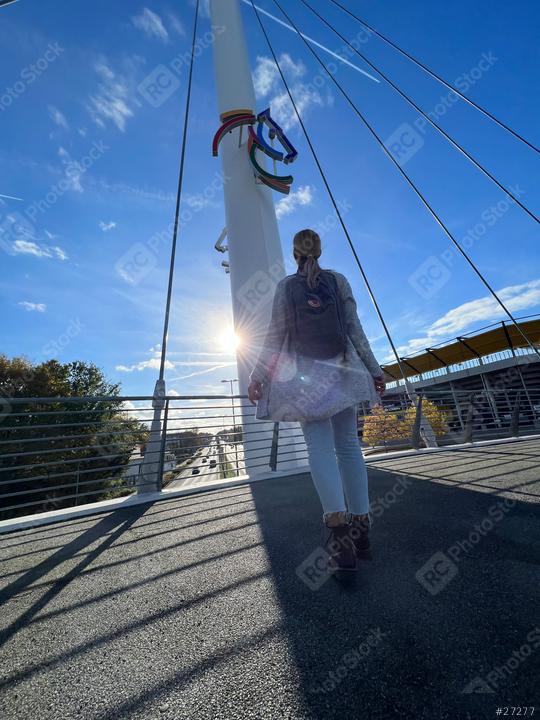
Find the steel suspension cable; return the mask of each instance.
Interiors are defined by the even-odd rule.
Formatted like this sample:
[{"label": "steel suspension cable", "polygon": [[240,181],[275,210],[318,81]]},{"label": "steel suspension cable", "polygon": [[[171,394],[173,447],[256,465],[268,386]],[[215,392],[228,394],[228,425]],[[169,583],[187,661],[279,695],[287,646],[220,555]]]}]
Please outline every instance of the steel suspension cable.
[{"label": "steel suspension cable", "polygon": [[282,80],[309,147],[333,206],[363,279],[368,293],[392,350],[404,381],[406,384],[406,374],[387,325],[362,264],[359,258],[339,208],[311,140],[288,84],[259,13],[255,5],[254,0],[250,0],[253,9],[272,56]]},{"label": "steel suspension cable", "polygon": [[179,216],[182,192],[185,157],[192,83],[194,59],[194,53],[197,29],[200,0],[196,0],[195,7],[195,13],[191,46],[191,52],[187,91],[184,118],[177,192],[172,243],[170,259],[167,293],[161,350],[161,354],[159,380],[163,380],[165,367],[171,301],[173,284],[179,221]]},{"label": "steel suspension cable", "polygon": [[439,125],[434,121],[407,95],[381,70],[362,53],[358,50],[314,8],[305,0],[299,0],[340,38],[362,59],[374,70],[403,98],[414,108],[461,153],[518,205],[534,220],[540,224],[540,219],[519,200],[513,193],[494,177],[494,175],[483,166]]},{"label": "steel suspension cable", "polygon": [[[302,41],[314,56],[341,93],[383,150],[413,190],[452,243],[464,258],[499,305],[515,326],[517,331],[536,354],[540,357],[540,352],[520,327],[512,314],[466,252],[457,241],[416,185],[406,173],[386,147],[384,143],[377,133],[363,115],[347,93],[326,66],[317,53],[300,34]],[[282,7],[279,0],[272,0],[296,31],[299,35],[298,28],[292,19]]]},{"label": "steel suspension cable", "polygon": [[337,0],[329,0],[335,5],[350,16],[363,25],[397,51],[423,70],[433,78],[445,86],[467,103],[483,114],[536,152],[540,154],[540,149],[495,116],[490,112],[468,97],[466,96],[419,60],[406,51],[401,48],[389,38],[377,30],[371,25],[350,10]]}]

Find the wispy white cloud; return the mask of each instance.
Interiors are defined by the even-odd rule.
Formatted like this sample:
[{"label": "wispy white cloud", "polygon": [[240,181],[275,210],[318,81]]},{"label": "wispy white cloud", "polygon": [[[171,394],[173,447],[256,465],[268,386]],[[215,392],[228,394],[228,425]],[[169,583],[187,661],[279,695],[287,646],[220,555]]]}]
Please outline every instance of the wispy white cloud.
[{"label": "wispy white cloud", "polygon": [[168,42],[169,36],[161,18],[158,14],[145,7],[140,15],[133,16],[131,19],[134,26],[145,33],[149,38],[158,39],[164,42]]},{"label": "wispy white cloud", "polygon": [[297,207],[311,205],[313,200],[313,191],[310,185],[301,186],[295,191],[290,192],[289,195],[285,196],[278,201],[275,206],[277,219],[279,219],[294,212]]},{"label": "wispy white cloud", "polygon": [[143,188],[123,183],[110,183],[103,179],[100,179],[98,184],[101,189],[116,194],[123,194],[137,198],[143,201],[161,201],[169,203],[175,200],[175,194],[160,189],[152,188]]},{"label": "wispy white cloud", "polygon": [[52,250],[57,258],[64,261],[68,259],[68,255],[67,254],[63,249],[58,246],[54,246],[54,247],[50,249]]},{"label": "wispy white cloud", "polygon": [[[153,358],[130,365],[117,365],[115,369],[121,372],[125,372],[142,371],[146,369],[160,369],[160,357],[154,357]],[[174,369],[174,364],[167,360],[165,362],[165,369]]]},{"label": "wispy white cloud", "polygon": [[[298,120],[295,110],[286,91],[285,92],[270,99],[270,107],[272,115],[281,127],[286,131],[298,124]],[[306,112],[313,106],[323,107],[325,105],[331,105],[332,101],[329,97],[325,99],[318,90],[309,87],[302,83],[298,83],[293,89],[296,107],[303,120]]]},{"label": "wispy white cloud", "polygon": [[82,175],[84,171],[80,164],[74,161],[71,157],[68,151],[61,146],[58,151],[58,154],[64,167],[64,175],[70,189],[82,193],[83,189],[81,181]]},{"label": "wispy white cloud", "polygon": [[13,242],[12,247],[13,254],[26,254],[41,258],[54,258],[67,261],[68,257],[65,251],[60,246],[49,246],[22,239],[18,239]]},{"label": "wispy white cloud", "polygon": [[[420,352],[439,343],[452,339],[478,323],[488,324],[508,317],[492,296],[488,295],[460,305],[450,310],[427,327],[422,336],[413,338],[403,345],[397,348],[399,354],[403,356]],[[523,284],[507,286],[497,291],[498,295],[508,309],[513,314],[525,310],[540,306],[540,278]]]},{"label": "wispy white cloud", "polygon": [[[280,76],[274,60],[267,56],[258,56],[253,76],[254,87],[257,97],[266,97],[269,93],[273,91],[280,81]],[[294,62],[288,53],[283,53],[279,59],[280,65],[290,78],[296,79],[302,76],[306,73],[305,65],[300,61]]]},{"label": "wispy white cloud", "polygon": [[108,232],[116,227],[116,222],[112,221],[108,222],[100,221],[99,224],[100,229],[104,232]]},{"label": "wispy white cloud", "polygon": [[68,123],[63,113],[57,108],[49,104],[48,108],[50,117],[55,124],[67,130],[69,127]]},{"label": "wispy white cloud", "polygon": [[46,304],[40,303],[35,303],[27,301],[24,301],[17,303],[22,307],[29,312],[33,312],[31,311],[43,313],[46,311]]},{"label": "wispy white cloud", "polygon": [[179,18],[173,13],[169,13],[168,16],[170,26],[178,35],[183,36],[185,35],[185,30],[183,25]]},{"label": "wispy white cloud", "polygon": [[[236,365],[236,361],[226,361],[218,363],[215,361],[176,361],[166,360],[165,365],[165,369],[173,369],[183,367],[203,367],[203,370],[199,370],[179,378],[170,378],[173,380],[184,379],[195,375],[204,374],[215,369]],[[116,371],[125,372],[142,371],[148,369],[159,369],[160,365],[160,357],[158,356],[129,365],[125,365],[121,364],[116,366]]]},{"label": "wispy white cloud", "polygon": [[189,207],[197,212],[203,209],[210,207],[219,207],[220,203],[212,199],[207,197],[200,193],[194,194],[185,194],[181,200]]},{"label": "wispy white cloud", "polygon": [[[287,92],[282,90],[280,75],[274,62],[271,58],[264,56],[258,56],[253,77],[256,94],[259,99],[268,99],[273,118],[287,131],[299,122]],[[283,53],[279,59],[280,65],[291,79],[291,88],[299,113],[304,117],[305,113],[313,106],[323,106],[332,104],[334,98],[329,94],[323,97],[321,93],[314,85],[305,83],[301,80],[306,73],[306,67],[301,61],[295,62],[288,53]]]},{"label": "wispy white cloud", "polygon": [[[489,295],[471,302],[465,303],[450,311],[430,326],[431,333],[439,336],[454,335],[463,330],[470,325],[478,321],[487,322],[507,317],[501,307],[493,297]],[[511,313],[540,305],[540,278],[526,283],[504,287],[496,292]]]},{"label": "wispy white cloud", "polygon": [[87,108],[94,122],[101,127],[105,127],[107,122],[111,122],[121,131],[125,130],[127,119],[134,115],[128,104],[130,93],[130,86],[124,77],[115,73],[104,58],[100,58],[95,65],[95,70],[100,80],[97,92],[89,97]]}]

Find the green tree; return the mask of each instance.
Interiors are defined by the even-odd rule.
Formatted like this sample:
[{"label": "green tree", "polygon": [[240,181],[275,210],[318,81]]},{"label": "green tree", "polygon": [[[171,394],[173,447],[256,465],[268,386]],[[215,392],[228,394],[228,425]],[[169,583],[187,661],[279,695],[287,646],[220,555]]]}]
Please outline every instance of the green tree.
[{"label": "green tree", "polygon": [[[123,486],[121,476],[135,447],[147,439],[147,429],[127,412],[119,398],[120,386],[107,380],[100,369],[93,364],[79,361],[64,363],[54,360],[36,364],[20,357],[10,359],[0,354],[0,486],[2,494],[13,494],[4,500],[0,517],[10,517],[97,500],[128,492]],[[54,399],[47,401],[24,402],[25,398]],[[69,398],[85,398],[76,402]]]}]

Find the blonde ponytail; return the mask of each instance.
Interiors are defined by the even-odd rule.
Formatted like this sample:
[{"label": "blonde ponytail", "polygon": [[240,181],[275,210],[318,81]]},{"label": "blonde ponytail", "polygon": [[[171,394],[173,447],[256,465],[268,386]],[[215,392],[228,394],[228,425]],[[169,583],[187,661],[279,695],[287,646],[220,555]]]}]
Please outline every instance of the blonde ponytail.
[{"label": "blonde ponytail", "polygon": [[305,229],[296,233],[293,242],[293,250],[295,258],[299,260],[299,269],[306,272],[308,287],[313,289],[317,287],[321,269],[319,265],[318,260],[321,254],[321,241],[319,235],[314,231],[310,229]]}]

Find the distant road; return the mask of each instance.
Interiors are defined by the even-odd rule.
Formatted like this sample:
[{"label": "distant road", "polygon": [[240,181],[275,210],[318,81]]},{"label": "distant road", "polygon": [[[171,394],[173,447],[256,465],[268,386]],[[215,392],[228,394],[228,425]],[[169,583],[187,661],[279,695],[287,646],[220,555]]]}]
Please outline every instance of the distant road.
[{"label": "distant road", "polygon": [[[209,445],[204,448],[199,456],[185,468],[175,474],[175,479],[166,485],[166,489],[178,489],[203,486],[210,483],[214,483],[222,479],[222,473],[220,472],[218,446],[215,436],[211,441]],[[214,467],[209,467],[213,459],[216,463]],[[199,473],[193,473],[194,469],[198,469]]]}]

